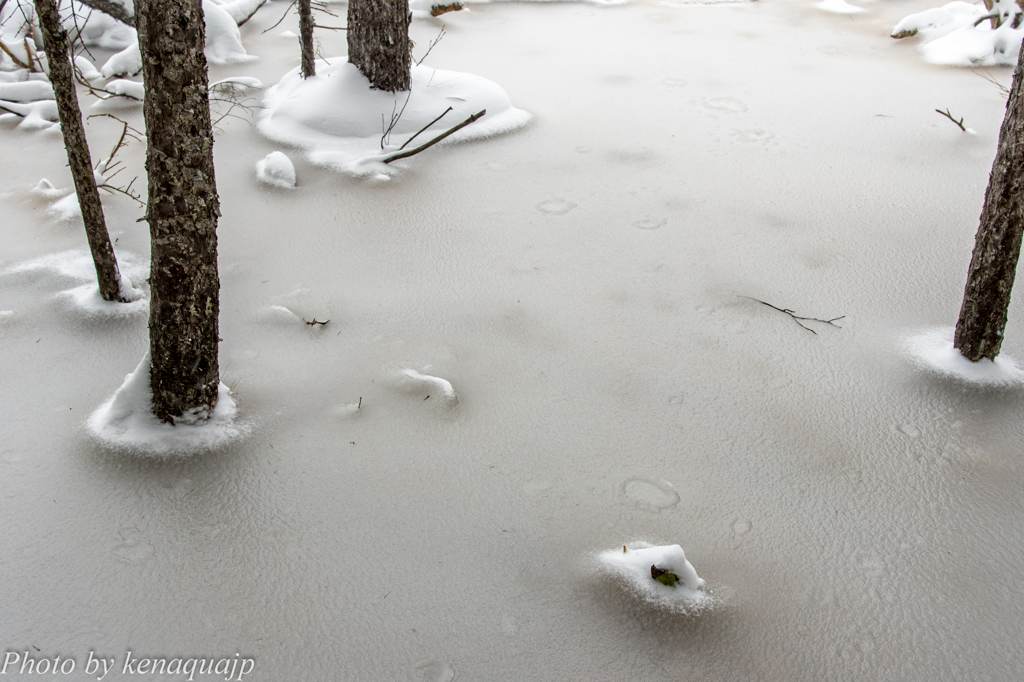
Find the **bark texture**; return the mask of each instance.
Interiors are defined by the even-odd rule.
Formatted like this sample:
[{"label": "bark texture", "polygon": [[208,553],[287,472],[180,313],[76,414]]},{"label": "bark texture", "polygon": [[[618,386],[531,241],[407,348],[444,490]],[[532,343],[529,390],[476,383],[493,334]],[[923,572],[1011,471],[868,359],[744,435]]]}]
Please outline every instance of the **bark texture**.
[{"label": "bark texture", "polygon": [[301,58],[301,74],[305,79],[315,75],[315,57],[313,43],[313,36],[314,22],[311,5],[311,0],[297,0],[300,34]]},{"label": "bark texture", "polygon": [[990,176],[953,344],[964,356],[973,361],[983,358],[993,359],[1000,351],[1024,228],[1024,97],[1022,79],[1024,75],[1024,50],[1022,50],[1015,72],[1004,119],[1000,133],[997,153]]},{"label": "bark texture", "polygon": [[213,141],[209,104],[204,19],[200,0],[136,0],[137,21],[145,87],[144,114],[147,136],[148,207],[147,214],[151,237],[150,370],[154,415],[167,422],[202,420],[209,416],[217,402],[219,382],[218,343],[219,285],[216,229],[219,212],[212,153]]},{"label": "bark texture", "polygon": [[54,90],[63,137],[90,248],[96,270],[101,296],[108,301],[124,301],[120,289],[120,275],[114,252],[110,241],[96,184],[73,77],[69,39],[61,24],[57,6],[54,0],[35,0],[36,8],[50,71],[50,80]]},{"label": "bark texture", "polygon": [[347,19],[348,61],[356,66],[369,81],[374,89],[392,92],[409,90],[411,78],[411,53],[412,43],[407,32],[411,18],[407,0],[349,0]]}]

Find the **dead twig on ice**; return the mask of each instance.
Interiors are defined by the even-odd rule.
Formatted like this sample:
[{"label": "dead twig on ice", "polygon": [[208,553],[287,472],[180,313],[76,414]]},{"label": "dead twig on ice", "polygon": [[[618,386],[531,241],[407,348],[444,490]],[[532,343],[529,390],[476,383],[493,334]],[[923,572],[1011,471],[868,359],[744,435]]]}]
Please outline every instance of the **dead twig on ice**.
[{"label": "dead twig on ice", "polygon": [[424,144],[406,152],[401,152],[388,157],[383,160],[384,163],[390,163],[393,161],[409,157],[421,152],[437,143],[466,126],[471,124],[482,117],[486,114],[486,110],[481,110],[447,131],[441,134]]},{"label": "dead twig on ice", "polygon": [[936,112],[947,118],[951,121],[961,129],[961,131],[966,132],[966,128],[963,124],[963,117],[958,121],[953,117],[947,107],[947,111],[943,111],[935,109]]},{"label": "dead twig on ice", "polygon": [[302,317],[303,321],[306,325],[311,326],[319,325],[324,326],[330,322],[330,320],[323,321],[319,321],[314,317],[312,321],[307,321]]},{"label": "dead twig on ice", "polygon": [[826,320],[826,319],[798,316],[792,309],[780,308],[762,300],[756,299],[751,297],[743,296],[741,297],[751,300],[788,315],[802,328],[814,334],[818,333],[800,321],[810,321],[819,322],[830,325],[837,328],[842,328],[834,323],[846,317],[840,316]]}]

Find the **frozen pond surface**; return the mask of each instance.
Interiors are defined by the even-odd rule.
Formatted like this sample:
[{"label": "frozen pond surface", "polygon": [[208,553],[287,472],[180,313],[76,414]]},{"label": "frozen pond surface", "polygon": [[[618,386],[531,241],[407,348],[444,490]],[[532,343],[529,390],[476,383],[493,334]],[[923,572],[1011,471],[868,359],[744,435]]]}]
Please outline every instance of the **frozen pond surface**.
[{"label": "frozen pond surface", "polygon": [[[0,276],[0,398],[0,644],[8,651],[76,657],[80,680],[89,652],[116,658],[119,676],[125,655],[255,657],[254,680],[1018,680],[1024,677],[1024,469],[1024,402],[1020,388],[971,388],[919,369],[900,354],[906,334],[955,322],[1004,106],[999,89],[971,72],[924,64],[912,42],[887,37],[897,20],[933,2],[870,3],[857,15],[828,14],[807,1],[751,4],[495,4],[412,24],[418,57],[444,25],[448,27],[426,64],[490,78],[535,119],[515,135],[425,152],[388,183],[354,179],[311,166],[301,155],[268,142],[243,121],[225,119],[215,149],[223,215],[220,225],[222,373],[253,433],[228,450],[182,462],[150,462],[104,451],[89,438],[83,423],[138,364],[147,347],[145,315],[106,322],[74,312],[58,294],[82,281],[44,271]],[[80,225],[55,222],[32,189],[42,178],[70,187],[59,137],[2,126],[0,178],[4,267],[85,246]],[[598,553],[634,542],[679,546],[722,604],[690,619],[646,605],[599,570]],[[276,2],[242,28],[243,44],[259,62],[213,68],[212,77],[255,76],[270,85],[297,64],[294,18],[265,35],[281,8]],[[149,240],[137,206],[111,196],[106,214],[118,251],[145,257]],[[297,167],[294,191],[266,187],[253,166],[275,149],[287,152]],[[1004,354],[1024,359],[1024,314],[1018,297],[1011,309]],[[402,381],[406,369],[451,382],[458,404]],[[806,332],[785,316],[743,296],[841,322]],[[106,152],[121,129],[93,118],[94,146]],[[344,52],[344,34],[318,33],[326,56]],[[933,110],[948,108],[978,134],[967,136]],[[126,151],[126,164],[141,173],[142,146]],[[331,323],[310,328],[274,307]]]}]

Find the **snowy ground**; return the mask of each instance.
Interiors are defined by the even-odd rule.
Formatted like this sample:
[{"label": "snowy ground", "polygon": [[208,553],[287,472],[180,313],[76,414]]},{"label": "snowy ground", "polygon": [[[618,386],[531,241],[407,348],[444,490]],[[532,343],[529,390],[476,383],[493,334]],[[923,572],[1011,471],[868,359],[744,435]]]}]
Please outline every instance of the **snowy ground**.
[{"label": "snowy ground", "polygon": [[[954,324],[1005,103],[998,88],[969,70],[928,65],[912,39],[888,38],[899,19],[935,6],[934,0],[858,2],[865,12],[841,15],[798,0],[711,4],[640,1],[627,4],[497,3],[413,23],[417,58],[445,24],[447,34],[425,63],[498,83],[533,121],[509,136],[431,149],[385,182],[339,174],[262,137],[253,124],[225,118],[215,148],[223,215],[220,225],[222,371],[250,435],[232,448],[183,462],[143,460],[105,450],[87,435],[86,420],[138,365],[147,348],[145,315],[82,315],[59,294],[83,283],[65,264],[11,273],[20,264],[85,247],[81,227],[48,214],[51,199],[33,190],[42,178],[71,187],[58,135],[1,125],[0,381],[0,647],[18,655],[74,657],[81,680],[91,651],[117,661],[107,679],[124,679],[125,656],[255,658],[251,680],[1020,680],[1024,675],[1023,398],[1015,386],[971,386],[908,360],[904,339]],[[718,602],[690,617],[651,605],[600,568],[602,551],[677,543]],[[250,75],[272,85],[298,64],[294,17],[264,35],[282,8],[274,2],[241,28],[242,44],[259,61],[212,67],[212,79]],[[136,204],[111,195],[106,212],[118,253],[144,260],[149,241]],[[281,150],[295,163],[295,189],[273,188],[257,178],[255,164]],[[813,317],[844,317],[841,329],[812,323],[816,336],[745,295]],[[1024,308],[1012,305],[1004,354],[1024,359]],[[108,153],[121,129],[109,119],[91,119],[94,148]],[[344,34],[318,33],[326,57],[344,53]],[[141,174],[141,144],[122,152],[126,166]],[[978,134],[967,135],[933,110],[947,108]],[[140,126],[137,108],[120,111]],[[1008,85],[1008,68],[991,74]]]}]

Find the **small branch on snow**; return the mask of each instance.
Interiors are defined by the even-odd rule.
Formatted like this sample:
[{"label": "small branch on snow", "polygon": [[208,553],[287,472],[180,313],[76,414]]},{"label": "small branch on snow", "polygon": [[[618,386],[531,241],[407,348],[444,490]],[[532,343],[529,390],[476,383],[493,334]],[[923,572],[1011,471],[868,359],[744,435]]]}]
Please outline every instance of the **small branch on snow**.
[{"label": "small branch on snow", "polygon": [[306,321],[303,317],[303,321],[306,325],[311,326],[319,325],[324,326],[330,322],[331,320],[319,321],[315,317],[310,321]]},{"label": "small branch on snow", "polygon": [[388,157],[383,160],[384,163],[390,163],[393,161],[409,157],[421,152],[437,143],[466,126],[469,125],[482,117],[486,114],[486,110],[481,110],[447,131],[439,135],[428,142],[418,147],[406,152],[401,152]]},{"label": "small branch on snow", "polygon": [[452,111],[452,107],[450,105],[443,113],[422,128],[415,134],[406,141],[399,149],[400,152],[402,150],[418,136],[426,130],[432,125],[438,121],[446,115],[450,111]]},{"label": "small branch on snow", "polygon": [[750,297],[744,296],[740,297],[751,300],[788,315],[802,328],[814,334],[818,334],[814,330],[801,323],[801,321],[811,321],[824,323],[837,328],[842,328],[834,322],[845,318],[845,316],[841,316],[833,318],[827,320],[818,318],[798,316],[794,311],[790,309],[780,308],[764,301]]},{"label": "small branch on snow", "polygon": [[943,111],[935,109],[936,112],[944,116],[958,126],[962,130],[960,131],[966,132],[966,128],[963,124],[963,117],[958,121],[952,116],[947,107],[947,111]]}]

